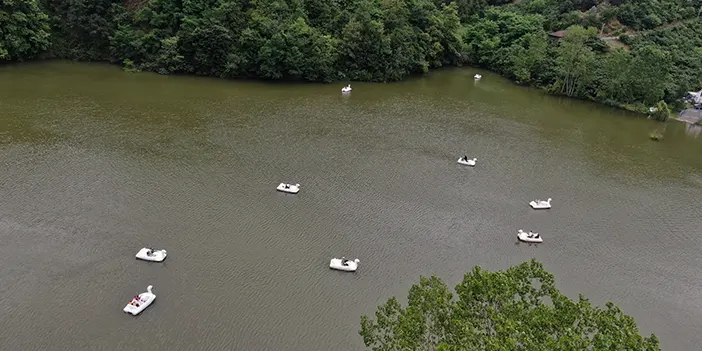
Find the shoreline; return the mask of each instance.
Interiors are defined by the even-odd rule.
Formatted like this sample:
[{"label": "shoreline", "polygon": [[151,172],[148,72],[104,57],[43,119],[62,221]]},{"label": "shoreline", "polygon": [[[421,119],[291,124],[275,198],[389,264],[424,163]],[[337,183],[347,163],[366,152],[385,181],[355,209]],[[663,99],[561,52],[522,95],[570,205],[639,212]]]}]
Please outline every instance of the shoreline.
[{"label": "shoreline", "polygon": [[[46,56],[38,59],[16,62],[6,62],[5,66],[20,66],[26,64],[40,64],[44,62],[57,61],[91,64],[102,64],[118,68],[126,73],[149,73],[161,76],[188,77],[200,77],[220,80],[223,81],[243,81],[273,84],[322,84],[326,85],[339,83],[350,84],[360,83],[371,84],[390,84],[406,82],[411,79],[421,78],[441,70],[448,69],[474,68],[486,71],[496,75],[519,87],[531,88],[540,91],[546,95],[556,97],[587,102],[602,106],[609,107],[634,113],[639,115],[651,117],[648,109],[644,107],[638,108],[632,105],[627,105],[611,104],[595,100],[585,99],[553,93],[543,86],[525,84],[521,84],[503,75],[498,72],[485,67],[466,65],[437,67],[429,70],[428,72],[411,74],[398,80],[388,81],[367,81],[349,80],[341,79],[329,81],[315,81],[284,79],[267,79],[260,77],[220,77],[212,75],[204,75],[175,73],[163,74],[156,71],[139,69],[131,70],[127,69],[124,65],[117,62],[112,62],[108,60],[79,60],[50,56]],[[694,125],[699,121],[702,121],[702,110],[699,110],[700,117],[693,121],[671,115],[670,119]],[[680,111],[695,111],[694,109],[688,108]]]},{"label": "shoreline", "polygon": [[678,116],[674,117],[671,117],[671,119],[692,125],[700,125],[702,122],[702,109],[687,108],[689,109],[684,109],[679,112]]}]

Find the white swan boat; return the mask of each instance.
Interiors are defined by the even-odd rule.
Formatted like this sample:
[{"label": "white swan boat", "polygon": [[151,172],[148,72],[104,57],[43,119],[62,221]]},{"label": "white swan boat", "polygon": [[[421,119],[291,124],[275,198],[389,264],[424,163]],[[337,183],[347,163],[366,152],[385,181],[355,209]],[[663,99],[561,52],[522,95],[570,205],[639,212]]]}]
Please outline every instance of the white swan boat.
[{"label": "white swan boat", "polygon": [[475,166],[476,164],[477,158],[469,159],[467,157],[463,157],[458,159],[457,163],[464,165],[471,166]]},{"label": "white swan boat", "polygon": [[350,84],[346,86],[341,89],[342,94],[343,93],[347,93],[352,91],[351,85]]},{"label": "white swan boat", "polygon": [[529,233],[525,232],[521,229],[519,229],[518,232],[517,236],[520,241],[522,241],[530,243],[542,243],[543,239],[538,233],[530,232]]},{"label": "white swan boat", "polygon": [[142,248],[136,255],[137,259],[156,262],[161,262],[166,259],[167,254],[167,250],[156,250],[149,248]]},{"label": "white swan boat", "polygon": [[133,297],[131,301],[125,306],[123,310],[125,313],[129,313],[133,315],[137,315],[145,309],[152,304],[156,297],[152,292],[153,285],[149,285],[147,288],[147,292],[143,292],[137,296]]},{"label": "white swan boat", "polygon": [[474,77],[475,80],[479,80],[483,77],[479,74],[475,74]]},{"label": "white swan boat", "polygon": [[294,185],[286,183],[280,183],[277,189],[279,191],[294,194],[298,193],[300,189],[300,184],[296,184]]},{"label": "white swan boat", "polygon": [[534,209],[550,209],[551,207],[551,198],[547,198],[549,199],[545,201],[541,200],[537,200],[539,199],[529,202],[530,206]]},{"label": "white swan boat", "polygon": [[340,259],[335,258],[331,259],[329,267],[333,269],[352,272],[357,270],[360,260],[358,259],[353,260],[353,261],[345,259],[344,256]]}]

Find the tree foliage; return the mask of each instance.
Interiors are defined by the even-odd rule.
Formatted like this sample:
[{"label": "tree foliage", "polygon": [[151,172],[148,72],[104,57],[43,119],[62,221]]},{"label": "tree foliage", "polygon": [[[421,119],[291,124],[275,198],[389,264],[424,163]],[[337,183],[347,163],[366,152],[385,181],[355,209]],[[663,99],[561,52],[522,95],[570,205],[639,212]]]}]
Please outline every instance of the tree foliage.
[{"label": "tree foliage", "polygon": [[64,2],[44,0],[58,20],[53,28],[64,38],[56,46],[61,55],[79,59],[104,59],[120,63],[129,58],[138,68],[164,73],[184,73],[232,78],[241,77],[319,81],[329,81],[337,79],[354,79],[374,81],[398,80],[409,75],[445,65],[461,65],[463,46],[457,4],[428,0],[331,0],[159,0],[122,2],[106,0],[71,0]]},{"label": "tree foliage", "polygon": [[[641,11],[684,22],[675,23],[625,39],[631,48],[611,49],[599,35],[605,23],[617,23],[622,4],[634,4],[624,1],[615,2],[587,1],[523,0],[519,2],[498,7],[485,7],[480,14],[472,17],[470,22],[465,24],[465,57],[469,63],[494,70],[520,83],[540,86],[555,94],[591,100],[644,112],[651,106],[661,100],[677,105],[687,91],[699,90],[702,85],[702,22],[694,18],[695,12],[671,17],[657,12],[663,2],[641,1]],[[670,6],[702,6],[702,1],[685,1],[670,1]],[[547,38],[547,32],[558,29],[567,31],[563,39]]]},{"label": "tree foliage", "polygon": [[671,112],[667,104],[663,101],[659,101],[653,109],[653,113],[651,115],[652,118],[658,121],[662,122],[666,122],[669,118],[671,114]]},{"label": "tree foliage", "polygon": [[[60,57],[84,60],[106,60],[109,53],[109,38],[115,30],[114,20],[118,11],[123,10],[120,0],[41,0],[43,8],[49,13],[53,43],[52,48],[53,54]],[[123,57],[118,61],[120,62],[127,57]]]},{"label": "tree foliage", "polygon": [[[666,54],[666,60],[657,62],[668,74],[664,83],[664,99],[668,102],[672,102],[684,95],[689,91],[697,91],[702,89],[702,20],[685,21],[678,25],[659,30],[651,31],[635,37],[631,40],[632,52],[640,52],[648,47],[657,49]],[[702,0],[698,7],[702,10]]]},{"label": "tree foliage", "polygon": [[36,0],[4,0],[0,2],[0,60],[11,61],[30,59],[35,57],[49,47],[49,30],[48,17],[38,6]]},{"label": "tree foliage", "polygon": [[394,296],[378,308],[374,319],[362,315],[360,332],[366,346],[375,351],[426,350],[442,350],[446,351],[481,350],[507,351],[520,350],[568,351],[575,350],[612,350],[651,351],[660,350],[656,336],[641,337],[635,322],[610,301],[604,308],[594,306],[582,295],[576,300],[569,299],[556,288],[553,275],[547,272],[540,263],[533,260],[510,268],[505,271],[491,272],[475,267],[455,289],[455,297],[443,281],[436,277],[421,277],[419,283],[411,287],[405,308]]},{"label": "tree foliage", "polygon": [[[371,81],[392,81],[443,66],[459,66],[466,63],[491,69],[521,84],[537,86],[553,93],[643,111],[662,100],[674,107],[686,92],[702,89],[702,21],[698,19],[702,6],[702,0],[388,0],[37,0],[5,0],[0,3],[0,60],[18,60],[31,59],[44,52],[49,56],[79,60],[108,61],[119,64],[129,63],[132,70],[146,70],[166,74],[192,74],[231,78],[245,77],[313,81],[331,81],[345,79]],[[624,49],[612,49],[599,36],[644,29],[650,30],[623,37]],[[549,33],[567,28],[567,34],[561,39],[552,38]]]},{"label": "tree foliage", "polygon": [[555,68],[557,79],[554,85],[559,92],[567,96],[588,96],[589,92],[587,90],[591,83],[594,77],[595,52],[591,47],[587,45],[588,41],[596,37],[597,34],[593,27],[586,29],[580,26],[573,26],[568,29],[568,34],[560,41],[556,51],[557,55]]}]

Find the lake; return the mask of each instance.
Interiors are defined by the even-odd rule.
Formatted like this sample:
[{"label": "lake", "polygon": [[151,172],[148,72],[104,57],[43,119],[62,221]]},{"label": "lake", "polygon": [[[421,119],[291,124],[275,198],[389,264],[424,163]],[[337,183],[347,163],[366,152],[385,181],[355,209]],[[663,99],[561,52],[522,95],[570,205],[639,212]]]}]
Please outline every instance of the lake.
[{"label": "lake", "polygon": [[[648,140],[657,123],[626,112],[584,102],[548,96],[536,90],[517,86],[492,73],[471,68],[447,69],[393,84],[352,83],[353,93],[342,97],[340,84],[292,84],[126,73],[116,66],[54,61],[0,66],[0,247],[1,303],[0,340],[11,350],[128,350],[141,349],[258,350],[361,350],[360,318],[394,295],[403,298],[421,275],[437,274],[453,288],[474,265],[497,271],[536,257],[555,275],[558,288],[575,299],[580,292],[599,305],[611,300],[636,319],[643,334],[656,333],[664,350],[693,350],[702,342],[702,241],[702,139],[699,128],[672,121],[665,126],[663,142]],[[120,311],[133,295],[144,291],[151,284],[157,301],[136,318]],[[168,249],[168,258],[162,264],[137,261],[134,256],[144,246]],[[342,256],[361,259],[358,273],[330,271],[329,259]],[[538,231],[546,242],[537,246],[515,243],[517,228]],[[280,181],[302,184],[297,196],[274,191]],[[529,200],[554,198],[551,211],[532,211]],[[475,168],[455,164],[463,154],[479,159]]]}]

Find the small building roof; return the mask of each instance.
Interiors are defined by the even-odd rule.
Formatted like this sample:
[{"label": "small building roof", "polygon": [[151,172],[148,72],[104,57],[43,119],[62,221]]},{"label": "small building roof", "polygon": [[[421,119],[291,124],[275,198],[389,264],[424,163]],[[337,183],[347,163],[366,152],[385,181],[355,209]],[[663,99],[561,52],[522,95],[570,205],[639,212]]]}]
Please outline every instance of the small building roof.
[{"label": "small building roof", "polygon": [[558,38],[562,38],[567,34],[567,30],[560,30],[555,32],[549,33],[550,36]]}]

